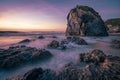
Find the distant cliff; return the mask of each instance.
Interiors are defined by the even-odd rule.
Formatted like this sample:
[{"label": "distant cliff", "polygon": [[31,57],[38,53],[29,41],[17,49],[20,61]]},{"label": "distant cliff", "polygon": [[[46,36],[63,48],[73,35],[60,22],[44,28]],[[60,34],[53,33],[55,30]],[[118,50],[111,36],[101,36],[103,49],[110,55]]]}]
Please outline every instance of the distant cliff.
[{"label": "distant cliff", "polygon": [[68,14],[67,19],[67,23],[66,36],[78,35],[93,36],[106,36],[108,35],[106,27],[104,23],[104,22],[100,16],[95,10],[90,7],[86,6],[78,6],[78,4],[75,8],[71,9],[69,13]]},{"label": "distant cliff", "polygon": [[105,21],[105,23],[109,29],[108,32],[113,33],[120,33],[120,18],[112,18],[114,19],[109,19]]}]

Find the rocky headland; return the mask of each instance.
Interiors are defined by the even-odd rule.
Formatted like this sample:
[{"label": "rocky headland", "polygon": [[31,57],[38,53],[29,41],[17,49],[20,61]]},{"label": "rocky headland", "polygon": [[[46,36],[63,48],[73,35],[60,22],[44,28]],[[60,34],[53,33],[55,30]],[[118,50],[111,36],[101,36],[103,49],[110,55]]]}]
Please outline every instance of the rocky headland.
[{"label": "rocky headland", "polygon": [[98,13],[99,12],[96,12],[93,8],[86,6],[81,6],[77,5],[75,8],[71,9],[69,13],[68,14],[67,19],[67,23],[66,36],[71,36],[76,35],[77,37],[77,35],[92,36],[108,36],[107,29],[107,28],[104,22],[101,17]]}]

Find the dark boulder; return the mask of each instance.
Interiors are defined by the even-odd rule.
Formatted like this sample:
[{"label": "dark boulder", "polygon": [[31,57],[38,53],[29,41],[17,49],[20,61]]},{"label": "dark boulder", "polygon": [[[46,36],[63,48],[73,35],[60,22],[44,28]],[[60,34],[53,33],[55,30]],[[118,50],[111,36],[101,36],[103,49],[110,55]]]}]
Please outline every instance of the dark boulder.
[{"label": "dark boulder", "polygon": [[95,10],[90,7],[86,6],[78,6],[78,4],[75,8],[71,9],[67,17],[67,23],[66,36],[75,36],[79,35],[92,36],[108,36],[107,29],[105,28],[107,28],[105,24],[104,23],[104,22],[100,16]]},{"label": "dark boulder", "polygon": [[57,38],[57,36],[52,36],[52,38]]},{"label": "dark boulder", "polygon": [[36,69],[33,69],[24,74],[23,79],[21,80],[37,80],[39,76],[43,74],[43,69],[39,68],[34,68]]},{"label": "dark boulder", "polygon": [[73,42],[79,45],[88,45],[88,44],[84,39],[77,37],[73,37],[72,42]]},{"label": "dark boulder", "polygon": [[43,39],[46,38],[42,35],[41,35],[37,38],[39,39]]},{"label": "dark boulder", "polygon": [[63,40],[62,43],[67,43],[68,44],[70,42],[80,45],[88,45],[88,43],[83,39],[79,37],[75,36],[71,37],[68,38],[67,36],[67,40]]},{"label": "dark boulder", "polygon": [[26,39],[19,42],[20,43],[28,43],[32,41],[30,39]]},{"label": "dark boulder", "polygon": [[6,80],[57,80],[56,76],[56,72],[49,69],[44,70],[41,68],[35,68],[27,72],[22,76],[20,75],[16,77],[13,77]]},{"label": "dark boulder", "polygon": [[58,48],[59,46],[59,42],[55,40],[52,41],[52,43],[51,41],[49,45],[48,43],[48,47],[51,48]]},{"label": "dark boulder", "polygon": [[1,53],[3,54],[0,54],[0,64],[1,62],[0,68],[12,68],[24,63],[29,61],[33,61],[47,59],[51,57],[52,55],[50,52],[44,49],[39,49],[23,46],[17,46],[15,47],[10,47],[9,49],[3,50]]},{"label": "dark boulder", "polygon": [[80,54],[79,57],[80,59],[78,60],[83,61],[89,63],[93,63],[97,64],[104,61],[106,57],[106,56],[103,52],[103,51],[96,49],[92,51],[92,52],[84,54]]}]

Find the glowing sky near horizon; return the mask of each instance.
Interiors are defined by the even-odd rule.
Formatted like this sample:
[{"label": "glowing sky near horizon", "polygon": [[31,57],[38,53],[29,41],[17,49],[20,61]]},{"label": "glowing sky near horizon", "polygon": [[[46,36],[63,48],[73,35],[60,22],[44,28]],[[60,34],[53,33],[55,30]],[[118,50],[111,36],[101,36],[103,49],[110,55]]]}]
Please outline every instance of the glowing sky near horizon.
[{"label": "glowing sky near horizon", "polygon": [[104,21],[105,20],[111,18],[120,18],[120,4],[119,6],[120,0],[0,0],[0,31],[3,30],[9,30],[16,31],[14,30],[21,31],[21,30],[28,31],[65,31],[66,27],[67,27],[66,24],[67,24],[66,17],[71,8],[75,7],[77,4],[82,5],[90,6],[91,7],[95,9],[100,14]]}]

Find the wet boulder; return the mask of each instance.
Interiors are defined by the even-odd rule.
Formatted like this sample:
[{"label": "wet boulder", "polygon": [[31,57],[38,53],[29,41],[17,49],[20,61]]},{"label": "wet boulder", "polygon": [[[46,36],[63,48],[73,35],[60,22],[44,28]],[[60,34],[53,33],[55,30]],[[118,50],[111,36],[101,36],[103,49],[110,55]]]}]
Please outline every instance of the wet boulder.
[{"label": "wet boulder", "polygon": [[57,76],[57,79],[55,80],[82,80],[82,71],[79,67],[73,66],[69,65],[71,66],[66,66],[61,70]]},{"label": "wet boulder", "polygon": [[[81,38],[76,36],[72,36],[72,37],[67,38],[69,37],[67,37],[66,43],[72,42],[73,43],[80,45],[88,45],[88,44],[85,40]],[[64,42],[65,42],[65,41],[64,40]]]},{"label": "wet boulder", "polygon": [[111,47],[116,48],[118,48],[119,50],[120,46],[120,40],[113,40],[111,43]]},{"label": "wet boulder", "polygon": [[72,42],[73,42],[79,45],[88,45],[88,44],[84,39],[77,37],[73,37]]},{"label": "wet boulder", "polygon": [[6,80],[57,80],[56,76],[56,72],[49,69],[42,70],[44,69],[40,68],[35,68],[31,70],[30,70],[23,75],[19,75],[16,77],[12,77]]},{"label": "wet boulder", "polygon": [[51,41],[49,45],[48,43],[48,47],[51,48],[58,48],[60,45],[58,41],[54,40],[52,42]]},{"label": "wet boulder", "polygon": [[57,38],[57,36],[52,36],[52,38]]},{"label": "wet boulder", "polygon": [[20,47],[21,46],[17,46],[15,47],[10,47],[10,48],[3,51],[1,52],[4,54],[0,54],[0,64],[1,62],[0,68],[12,68],[22,64],[26,62],[40,60],[47,59],[51,57],[52,55],[50,52],[44,49],[38,49],[30,47],[23,46],[25,47],[22,46]]},{"label": "wet boulder", "polygon": [[79,57],[80,59],[78,60],[83,61],[89,63],[93,63],[97,64],[101,62],[105,62],[104,61],[106,57],[106,56],[103,52],[103,51],[96,49],[90,52],[85,54],[80,54]]},{"label": "wet boulder", "polygon": [[46,38],[42,35],[41,35],[37,38],[39,39],[43,39]]},{"label": "wet boulder", "polygon": [[21,80],[34,80],[32,79],[37,80],[39,76],[43,74],[44,72],[42,68],[36,68],[34,69],[33,69],[24,74],[23,79]]}]

